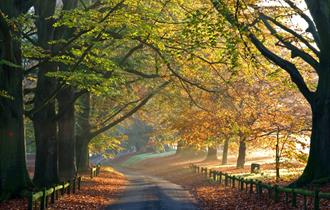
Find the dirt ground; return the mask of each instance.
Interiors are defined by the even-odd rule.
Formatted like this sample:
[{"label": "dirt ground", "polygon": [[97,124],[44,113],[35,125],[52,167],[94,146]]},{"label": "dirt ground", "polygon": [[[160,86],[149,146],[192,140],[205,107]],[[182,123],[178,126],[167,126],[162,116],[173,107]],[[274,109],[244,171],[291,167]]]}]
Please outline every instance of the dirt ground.
[{"label": "dirt ground", "polygon": [[[117,172],[110,167],[103,167],[99,176],[92,179],[86,174],[83,178],[81,189],[74,194],[67,195],[67,194],[63,196],[52,205],[50,205],[48,209],[70,209],[74,210],[79,209],[86,209],[90,210],[97,209],[103,209],[114,202],[122,193],[125,187],[126,183],[126,179],[121,173]],[[0,204],[0,210],[20,210],[27,209],[27,199],[12,199],[8,201]]]},{"label": "dirt ground", "polygon": [[[204,210],[213,210],[217,209],[226,210],[232,210],[248,209],[255,210],[274,209],[278,210],[297,209],[302,209],[303,199],[302,197],[298,197],[297,201],[299,208],[291,208],[290,203],[287,206],[284,202],[274,203],[274,201],[267,196],[269,195],[265,193],[260,199],[254,194],[250,194],[235,188],[228,187],[226,188],[223,186],[206,179],[200,175],[193,173],[189,168],[189,164],[194,163],[206,167],[211,168],[217,165],[219,166],[220,162],[207,162],[203,161],[203,158],[185,158],[178,156],[169,156],[169,157],[149,159],[143,161],[131,168],[154,176],[158,176],[180,185],[189,190],[195,197],[198,200],[200,208]],[[247,172],[251,169],[247,166],[243,169],[237,169],[232,166],[227,167],[221,167],[221,171],[229,173],[238,173]],[[292,176],[282,180],[280,184],[284,185],[289,183],[296,178],[296,176]],[[330,203],[327,201],[321,201],[321,209],[330,209]],[[272,166],[274,165],[266,163],[261,167],[265,169],[274,167]],[[308,209],[312,209],[312,201],[308,199]],[[270,179],[267,182],[273,183],[275,181]],[[284,197],[280,198],[284,201]]]}]

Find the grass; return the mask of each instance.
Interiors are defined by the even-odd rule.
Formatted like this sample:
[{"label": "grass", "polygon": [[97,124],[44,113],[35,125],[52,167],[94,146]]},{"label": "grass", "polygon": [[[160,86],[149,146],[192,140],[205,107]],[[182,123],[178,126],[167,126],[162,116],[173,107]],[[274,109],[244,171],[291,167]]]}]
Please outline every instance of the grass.
[{"label": "grass", "polygon": [[174,151],[169,151],[171,152],[157,153],[146,153],[135,155],[131,157],[125,161],[120,164],[120,166],[125,167],[129,167],[134,165],[141,161],[146,160],[144,159],[156,158],[169,156],[174,154],[176,152]]}]

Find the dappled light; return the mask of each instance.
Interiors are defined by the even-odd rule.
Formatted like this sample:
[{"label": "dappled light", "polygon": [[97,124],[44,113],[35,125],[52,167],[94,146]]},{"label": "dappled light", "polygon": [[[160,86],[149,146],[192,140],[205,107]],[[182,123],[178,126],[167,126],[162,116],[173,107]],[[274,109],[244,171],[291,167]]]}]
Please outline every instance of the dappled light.
[{"label": "dappled light", "polygon": [[330,45],[330,4],[328,0],[85,0],[0,0],[0,209],[66,209],[159,210],[294,209],[330,209]]}]

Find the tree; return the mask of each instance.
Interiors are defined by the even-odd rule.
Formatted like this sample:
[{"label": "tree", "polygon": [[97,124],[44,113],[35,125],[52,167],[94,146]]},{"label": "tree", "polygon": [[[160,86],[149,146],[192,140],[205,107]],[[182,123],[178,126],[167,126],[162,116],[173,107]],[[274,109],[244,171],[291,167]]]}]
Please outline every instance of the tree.
[{"label": "tree", "polygon": [[[77,167],[76,164],[76,147],[75,124],[75,101],[77,97],[81,94],[76,92],[74,86],[67,86],[62,88],[57,95],[58,109],[58,114],[59,116],[57,120],[58,126],[58,142],[59,160],[58,158],[59,175],[60,179],[65,180],[72,179],[76,174]],[[63,27],[59,27],[57,31],[55,31],[55,40],[66,40],[74,38],[74,30],[69,28]],[[69,12],[74,9],[78,7],[78,0],[67,0],[63,2],[63,6],[62,8],[63,12]],[[63,63],[58,66],[58,70],[62,72],[66,72],[71,70],[75,67],[71,67]]]},{"label": "tree", "polygon": [[[34,179],[34,183],[38,186],[49,186],[58,182],[58,140],[56,120],[56,111],[55,102],[53,98],[57,88],[57,81],[53,78],[48,77],[45,75],[49,72],[53,72],[57,71],[57,67],[56,63],[47,60],[39,63],[38,74],[38,80],[34,100],[34,106],[30,113],[30,115],[34,125],[36,142],[36,157]],[[37,17],[35,22],[37,35],[37,44],[46,52],[53,52],[53,48],[49,43],[54,40],[54,35],[55,31],[53,25],[55,20],[49,17],[54,15],[56,7],[56,0],[47,0],[45,1],[34,1],[34,9]]]},{"label": "tree", "polygon": [[[142,48],[140,45],[132,47],[138,41],[132,38],[136,26],[131,28],[132,32],[127,29],[121,31],[117,29],[124,27],[125,23],[120,20],[124,17],[118,14],[125,14],[135,16],[126,12],[124,8],[124,1],[112,2],[95,2],[90,5],[85,3],[78,9],[76,0],[68,1],[56,6],[56,1],[44,2],[35,1],[37,41],[35,43],[31,37],[27,37],[37,51],[27,55],[27,59],[36,60],[38,64],[30,68],[28,72],[37,69],[37,86],[34,99],[34,108],[27,113],[34,120],[37,147],[36,168],[34,180],[40,186],[46,186],[56,182],[58,178],[57,172],[59,168],[60,178],[64,180],[71,178],[75,175],[75,159],[74,108],[75,100],[81,95],[87,92],[98,94],[113,92],[109,94],[118,95],[121,88],[132,88],[127,84],[135,82],[136,77],[149,78],[160,78],[158,74],[149,74],[126,65],[129,58],[138,50]],[[116,113],[112,118],[116,117],[137,103],[137,106],[125,114],[131,115],[147,102],[155,94],[152,90],[148,96],[142,96],[140,100],[133,101],[114,108]],[[122,121],[125,117],[114,120],[113,124],[106,122],[103,127],[92,132],[85,137],[88,141],[82,140],[81,148],[86,151],[86,145],[93,138]],[[136,6],[131,2],[127,2],[127,8]],[[122,48],[118,49],[116,41],[121,43]],[[72,19],[77,19],[76,23],[72,26]],[[55,106],[55,98],[57,99],[58,107]],[[46,177],[40,174],[46,172]],[[60,153],[56,152],[58,146]]]},{"label": "tree", "polygon": [[152,131],[152,127],[145,122],[136,117],[132,117],[130,121],[130,123],[125,132],[128,138],[127,141],[128,144],[134,146],[137,152],[145,152],[146,150],[147,145],[150,139],[150,134]]},{"label": "tree", "polygon": [[88,145],[89,141],[87,137],[91,131],[90,116],[90,93],[85,93],[80,97],[78,101],[79,109],[80,111],[77,112],[76,119],[76,152],[76,158],[77,168],[78,172],[85,171],[89,170],[89,152]]},{"label": "tree", "polygon": [[228,161],[228,156],[229,140],[231,140],[227,137],[225,137],[224,141],[222,154],[221,165],[226,165]]},{"label": "tree", "polygon": [[13,194],[18,194],[21,189],[28,187],[31,183],[26,169],[25,150],[23,107],[23,91],[22,86],[23,74],[22,65],[21,46],[19,28],[20,26],[13,20],[21,14],[26,12],[29,7],[28,1],[14,1],[6,0],[0,2],[0,89],[1,94],[0,99],[0,152],[1,156],[0,165],[0,202]]},{"label": "tree", "polygon": [[206,160],[218,160],[217,155],[217,147],[215,147],[209,146],[208,149],[207,153]]},{"label": "tree", "polygon": [[[306,184],[316,180],[329,177],[330,173],[330,167],[328,163],[330,159],[330,153],[328,149],[330,145],[330,141],[328,113],[329,106],[327,102],[329,95],[329,77],[327,72],[330,67],[328,38],[330,31],[330,27],[328,19],[329,11],[326,9],[328,4],[326,0],[314,1],[305,1],[307,8],[311,15],[311,17],[306,14],[302,9],[298,7],[294,1],[285,0],[285,5],[283,10],[277,10],[284,14],[288,11],[292,12],[308,24],[307,35],[302,34],[292,26],[286,24],[279,20],[266,14],[262,7],[252,6],[257,15],[253,27],[264,27],[270,32],[272,37],[276,38],[282,48],[291,53],[293,60],[270,49],[267,44],[262,42],[260,37],[256,31],[249,27],[247,23],[238,20],[230,7],[234,7],[234,2],[230,4],[217,0],[211,1],[219,14],[226,18],[231,25],[236,27],[243,32],[244,36],[250,41],[263,56],[275,65],[280,67],[288,73],[292,81],[311,106],[313,122],[309,156],[307,164],[302,175],[294,184],[298,186]],[[298,65],[296,61],[298,59],[306,64],[308,69],[312,69],[314,74],[318,79],[314,90],[309,86],[304,77],[304,67]],[[248,15],[245,5],[240,4],[239,14]],[[289,40],[285,39],[288,35],[295,38]],[[250,14],[251,18],[255,17]]]}]

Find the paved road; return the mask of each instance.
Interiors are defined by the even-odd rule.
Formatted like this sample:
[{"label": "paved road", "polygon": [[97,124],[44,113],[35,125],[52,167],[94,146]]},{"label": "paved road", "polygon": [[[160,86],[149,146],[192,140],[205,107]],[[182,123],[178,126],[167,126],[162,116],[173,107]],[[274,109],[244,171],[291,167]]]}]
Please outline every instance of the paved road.
[{"label": "paved road", "polygon": [[188,191],[185,190],[180,186],[159,178],[143,175],[135,172],[123,171],[129,182],[124,193],[121,198],[117,202],[110,206],[105,209],[110,210],[197,210],[196,205],[195,207],[196,202]]}]

